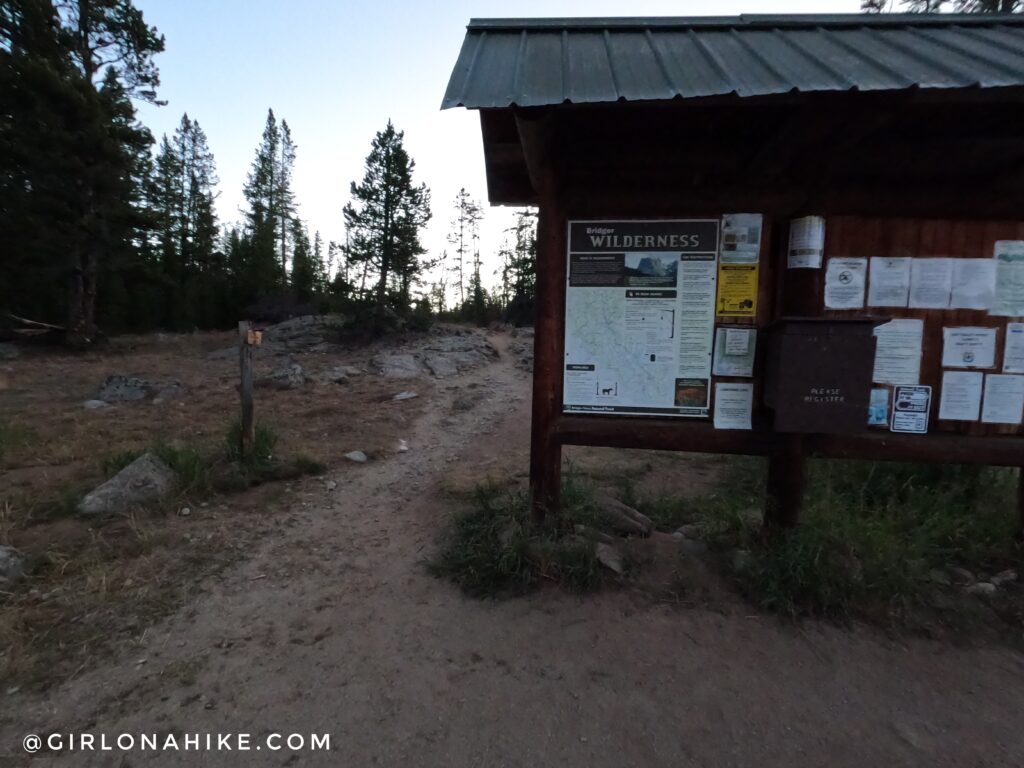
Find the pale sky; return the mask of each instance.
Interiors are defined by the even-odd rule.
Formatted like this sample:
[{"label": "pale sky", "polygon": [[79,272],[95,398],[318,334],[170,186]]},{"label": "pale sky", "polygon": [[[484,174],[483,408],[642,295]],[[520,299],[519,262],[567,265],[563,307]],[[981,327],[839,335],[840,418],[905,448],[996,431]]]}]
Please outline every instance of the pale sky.
[{"label": "pale sky", "polygon": [[478,114],[462,109],[440,111],[440,105],[470,18],[518,17],[733,15],[744,13],[803,13],[858,12],[859,0],[696,0],[691,2],[582,0],[439,0],[435,2],[339,0],[136,0],[148,23],[156,25],[166,38],[166,51],[156,58],[162,83],[159,93],[166,106],[140,105],[140,118],[157,137],[172,133],[185,111],[203,127],[215,158],[219,179],[218,212],[222,223],[237,221],[243,201],[242,187],[262,132],[268,107],[288,122],[297,146],[294,186],[300,216],[327,241],[345,239],[341,210],[349,198],[349,182],[361,179],[371,140],[390,118],[405,134],[405,146],[417,164],[415,178],[431,188],[433,218],[422,241],[431,253],[445,249],[455,195],[462,186],[486,206],[481,246],[486,268],[485,285],[493,285],[502,231],[512,222],[509,210],[488,206]]}]

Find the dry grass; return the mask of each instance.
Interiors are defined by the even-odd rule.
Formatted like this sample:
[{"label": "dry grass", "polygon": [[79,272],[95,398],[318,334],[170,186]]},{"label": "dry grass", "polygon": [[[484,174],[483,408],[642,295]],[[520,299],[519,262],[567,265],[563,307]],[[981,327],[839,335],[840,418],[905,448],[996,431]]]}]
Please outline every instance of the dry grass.
[{"label": "dry grass", "polygon": [[[102,481],[119,458],[157,445],[182,446],[202,456],[223,455],[225,436],[237,409],[237,363],[233,360],[207,360],[206,352],[232,345],[234,333],[121,338],[102,351],[83,356],[46,350],[0,365],[0,541],[28,554],[29,576],[8,593],[0,593],[0,678],[11,684],[44,686],[74,674],[115,642],[131,642],[149,623],[189,601],[204,576],[230,562],[248,539],[257,536],[274,511],[274,486],[262,486],[228,497],[211,497],[201,509],[202,494],[188,488],[156,508],[142,509],[103,523],[76,518],[73,507],[82,494]],[[310,383],[298,391],[257,390],[257,421],[274,427],[278,457],[301,457],[328,467],[341,465],[344,453],[357,449],[373,454],[389,454],[428,398],[381,404],[382,398],[413,385],[421,395],[429,395],[431,382],[383,382],[375,376],[362,376],[341,385]],[[185,393],[162,403],[144,401],[95,410],[84,409],[107,376],[119,373],[158,382],[180,381]],[[372,351],[363,349],[344,355],[295,355],[308,373],[342,364],[363,364]],[[283,359],[257,360],[257,373],[274,369]],[[175,513],[187,503],[194,513],[185,519]]]}]

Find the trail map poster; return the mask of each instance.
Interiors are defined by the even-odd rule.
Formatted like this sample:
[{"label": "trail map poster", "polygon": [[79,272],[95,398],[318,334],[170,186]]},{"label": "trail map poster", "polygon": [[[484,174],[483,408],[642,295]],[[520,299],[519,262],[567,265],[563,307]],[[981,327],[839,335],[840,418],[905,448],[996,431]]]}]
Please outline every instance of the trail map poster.
[{"label": "trail map poster", "polygon": [[570,221],[567,276],[563,408],[564,412],[707,417],[709,412],[715,309],[719,223],[718,219],[665,221]]}]

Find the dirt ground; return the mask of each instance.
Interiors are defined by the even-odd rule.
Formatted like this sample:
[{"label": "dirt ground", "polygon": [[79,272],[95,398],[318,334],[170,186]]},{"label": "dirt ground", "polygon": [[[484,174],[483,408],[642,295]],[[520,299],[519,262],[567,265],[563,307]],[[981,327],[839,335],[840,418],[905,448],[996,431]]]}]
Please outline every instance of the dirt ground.
[{"label": "dirt ground", "polygon": [[[872,629],[786,623],[759,613],[726,594],[709,601],[672,603],[629,588],[578,598],[552,588],[504,603],[472,600],[427,574],[423,565],[460,491],[485,478],[521,483],[527,464],[530,380],[509,350],[508,334],[490,335],[501,355],[489,365],[448,380],[404,382],[398,387],[370,376],[353,404],[334,392],[284,393],[283,403],[323,414],[324,424],[299,437],[332,466],[327,475],[220,501],[173,523],[193,537],[230,545],[234,555],[202,577],[169,615],[119,636],[109,653],[97,653],[63,682],[43,690],[4,685],[0,692],[0,755],[14,765],[215,765],[616,766],[1019,766],[1024,764],[1024,656],[1003,646],[962,647],[920,639],[894,640]],[[87,753],[25,757],[20,746],[25,733],[118,732],[330,733],[331,752]],[[714,478],[715,461],[644,452],[570,451],[577,467],[634,469],[648,485],[697,492]],[[360,465],[332,460],[352,447],[350,422],[375,423],[374,389],[417,389],[416,408],[360,429],[379,444],[374,460]],[[387,449],[400,432],[409,452]]]}]

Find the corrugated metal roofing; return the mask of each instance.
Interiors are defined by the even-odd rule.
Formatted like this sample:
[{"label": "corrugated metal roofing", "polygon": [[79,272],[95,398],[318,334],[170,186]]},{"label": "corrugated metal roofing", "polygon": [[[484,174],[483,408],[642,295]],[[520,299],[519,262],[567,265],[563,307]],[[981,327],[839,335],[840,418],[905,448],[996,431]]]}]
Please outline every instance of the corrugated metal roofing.
[{"label": "corrugated metal roofing", "polygon": [[441,107],[493,108],[688,98],[735,94],[744,97],[796,92],[1023,86],[1024,82],[1024,18],[1018,15],[912,14],[855,15],[851,14],[672,18],[497,19],[472,20]]}]

